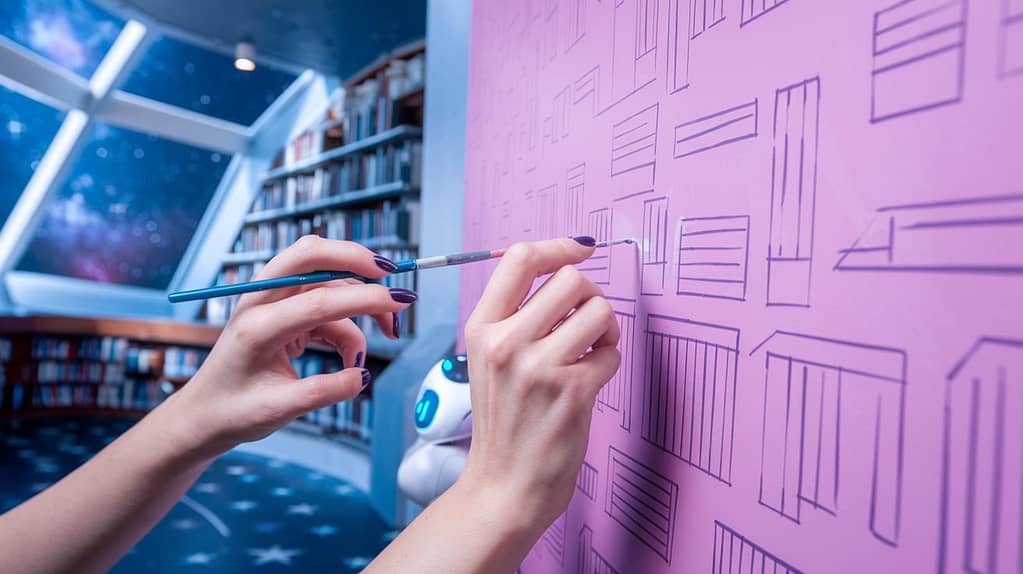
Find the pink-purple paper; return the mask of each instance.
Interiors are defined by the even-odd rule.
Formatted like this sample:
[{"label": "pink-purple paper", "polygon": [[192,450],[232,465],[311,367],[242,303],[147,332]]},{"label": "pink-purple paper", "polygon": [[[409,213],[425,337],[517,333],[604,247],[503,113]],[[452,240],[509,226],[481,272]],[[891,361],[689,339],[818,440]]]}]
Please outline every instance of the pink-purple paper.
[{"label": "pink-purple paper", "polygon": [[[635,237],[640,243],[604,249],[580,267],[605,290],[621,326],[622,367],[598,397],[589,447],[569,511],[550,528],[522,565],[523,573],[702,573],[1023,572],[1023,0],[475,0],[473,10],[466,167],[465,249],[496,248],[516,241],[585,234],[600,240]],[[463,268],[462,321],[474,306],[495,263]]]}]

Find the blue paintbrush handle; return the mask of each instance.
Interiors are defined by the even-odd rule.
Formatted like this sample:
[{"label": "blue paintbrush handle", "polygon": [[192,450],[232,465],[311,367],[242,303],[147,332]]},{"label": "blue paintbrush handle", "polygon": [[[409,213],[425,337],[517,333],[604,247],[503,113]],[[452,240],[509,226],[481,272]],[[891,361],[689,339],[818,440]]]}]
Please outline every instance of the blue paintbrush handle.
[{"label": "blue paintbrush handle", "polygon": [[351,272],[343,271],[316,271],[310,273],[225,285],[220,285],[201,289],[172,293],[168,295],[169,302],[175,303],[221,297],[270,289],[299,286],[314,283],[350,278],[356,278],[368,283],[374,281]]}]

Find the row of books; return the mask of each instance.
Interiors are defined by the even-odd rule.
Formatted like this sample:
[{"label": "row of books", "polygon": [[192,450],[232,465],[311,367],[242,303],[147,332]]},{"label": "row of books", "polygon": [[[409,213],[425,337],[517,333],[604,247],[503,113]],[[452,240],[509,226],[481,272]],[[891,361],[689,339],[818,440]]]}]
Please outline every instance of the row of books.
[{"label": "row of books", "polygon": [[118,383],[123,379],[125,371],[123,365],[119,363],[108,363],[92,361],[64,360],[48,360],[40,360],[36,366],[36,381],[44,384],[57,383]]},{"label": "row of books", "polygon": [[[7,395],[8,409],[15,411],[31,408],[57,408],[61,407],[100,408],[135,410],[150,410],[159,404],[163,397],[159,383],[150,381],[127,379],[118,384],[73,384],[67,383],[31,386],[23,383],[13,384],[6,392],[0,386],[0,396]],[[31,402],[29,402],[29,392],[31,392]]]},{"label": "row of books", "polygon": [[11,339],[5,338],[0,338],[0,361],[8,361],[12,358],[13,352],[13,343]]},{"label": "row of books", "polygon": [[205,349],[201,349],[172,346],[165,348],[164,354],[163,375],[167,377],[176,377],[183,378],[192,377],[197,371],[210,352]]},{"label": "row of books", "polygon": [[417,188],[420,184],[422,145],[420,141],[406,140],[399,143],[379,147],[369,152],[354,155],[329,165],[318,168],[311,174],[298,174],[282,179],[276,179],[266,182],[263,189],[250,208],[251,213],[270,209],[293,208],[312,202],[390,183],[401,182]]},{"label": "row of books", "polygon": [[372,437],[372,401],[371,397],[357,396],[347,401],[322,408],[307,414],[301,419],[305,422],[316,426],[327,432],[335,432],[367,441]]},{"label": "row of books", "polygon": [[244,226],[237,238],[233,248],[233,253],[248,253],[262,251],[277,251],[288,247],[303,235],[315,234],[325,238],[360,242],[370,248],[409,244],[419,237],[420,219],[420,205],[418,200],[389,200],[376,205],[370,209],[343,211],[329,211],[301,218],[253,224]]},{"label": "row of books", "polygon": [[116,337],[91,337],[79,338],[57,337],[33,337],[31,345],[31,358],[36,359],[54,359],[65,360],[76,359],[109,362],[118,362],[122,361],[128,348],[128,339]]}]

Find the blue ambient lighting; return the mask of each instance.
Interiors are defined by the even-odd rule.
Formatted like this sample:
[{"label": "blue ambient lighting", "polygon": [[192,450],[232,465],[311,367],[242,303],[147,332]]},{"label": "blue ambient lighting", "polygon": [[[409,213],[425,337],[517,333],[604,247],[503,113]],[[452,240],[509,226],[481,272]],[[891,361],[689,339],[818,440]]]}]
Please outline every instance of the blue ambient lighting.
[{"label": "blue ambient lighting", "polygon": [[420,429],[428,427],[432,423],[439,405],[439,396],[433,389],[427,389],[415,406],[415,425]]}]

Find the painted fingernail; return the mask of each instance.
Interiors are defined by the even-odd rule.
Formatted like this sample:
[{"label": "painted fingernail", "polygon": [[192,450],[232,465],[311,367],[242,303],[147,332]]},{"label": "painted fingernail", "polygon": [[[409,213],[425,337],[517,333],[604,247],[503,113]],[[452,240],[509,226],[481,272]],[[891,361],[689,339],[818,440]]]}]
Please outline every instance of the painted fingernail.
[{"label": "painted fingernail", "polygon": [[355,365],[353,366],[360,367],[360,369],[363,365],[363,359],[364,355],[362,351],[359,351],[356,356],[355,359]]},{"label": "painted fingernail", "polygon": [[418,296],[414,291],[400,288],[393,288],[389,289],[392,300],[402,303],[412,303],[417,300]]},{"label": "painted fingernail", "polygon": [[385,257],[378,255],[374,255],[374,261],[377,266],[384,271],[388,273],[392,273],[398,269],[398,266],[391,260]]},{"label": "painted fingernail", "polygon": [[596,241],[593,237],[587,236],[577,236],[572,238],[578,243],[584,246],[589,247],[593,247],[596,245]]},{"label": "painted fingernail", "polygon": [[394,313],[392,327],[392,331],[396,339],[400,337],[400,321],[398,313]]},{"label": "painted fingernail", "polygon": [[370,382],[372,378],[370,371],[367,369],[362,369],[362,387],[364,390]]}]

